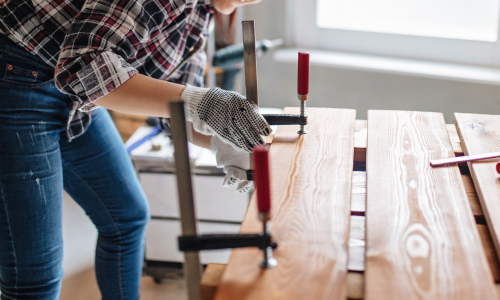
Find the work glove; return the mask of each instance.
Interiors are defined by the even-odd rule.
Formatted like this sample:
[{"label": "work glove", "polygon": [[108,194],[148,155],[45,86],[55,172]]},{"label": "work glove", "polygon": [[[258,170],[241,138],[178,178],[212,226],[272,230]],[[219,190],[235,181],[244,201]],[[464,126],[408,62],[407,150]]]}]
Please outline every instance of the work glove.
[{"label": "work glove", "polygon": [[232,146],[234,150],[238,150],[242,149],[247,152],[252,152],[256,145],[264,144],[265,142],[262,136],[267,136],[271,133],[271,129],[268,123],[258,111],[257,107],[247,99],[238,93],[215,88],[206,89],[187,85],[182,94],[181,99],[185,104],[186,119],[192,122],[195,130],[206,135],[216,135],[224,142]]},{"label": "work glove", "polygon": [[253,182],[247,180],[246,170],[250,168],[249,154],[241,149],[235,151],[232,146],[223,142],[221,138],[215,135],[211,139],[211,149],[216,153],[217,167],[222,168],[226,174],[223,184],[225,186],[236,186],[236,191],[241,193],[250,191],[253,186]]}]

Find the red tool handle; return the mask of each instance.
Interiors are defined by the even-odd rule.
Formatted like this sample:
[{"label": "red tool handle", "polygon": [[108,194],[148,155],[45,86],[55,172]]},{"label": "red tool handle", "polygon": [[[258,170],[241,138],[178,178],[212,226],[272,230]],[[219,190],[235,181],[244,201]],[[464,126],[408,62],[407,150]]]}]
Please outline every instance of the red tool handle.
[{"label": "red tool handle", "polygon": [[265,146],[259,146],[254,149],[254,164],[255,168],[254,172],[254,180],[256,189],[257,197],[257,201],[258,209],[259,213],[269,213],[271,208],[270,184],[269,167],[268,151]]},{"label": "red tool handle", "polygon": [[497,173],[500,174],[500,163],[497,163],[496,168]]},{"label": "red tool handle", "polygon": [[310,53],[302,51],[298,53],[298,61],[297,92],[298,95],[305,95],[309,94],[309,54]]}]

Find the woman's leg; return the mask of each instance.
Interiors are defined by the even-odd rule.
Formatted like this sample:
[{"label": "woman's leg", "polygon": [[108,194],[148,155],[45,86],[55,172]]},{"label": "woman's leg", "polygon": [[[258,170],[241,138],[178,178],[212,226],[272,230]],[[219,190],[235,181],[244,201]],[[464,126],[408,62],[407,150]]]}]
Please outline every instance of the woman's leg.
[{"label": "woman's leg", "polygon": [[121,139],[106,109],[101,108],[93,111],[92,123],[86,133],[70,142],[64,140],[60,142],[62,157],[64,180],[64,188],[85,211],[97,227],[99,234],[96,252],[96,275],[103,299],[139,299],[139,287],[142,270],[143,254],[143,242],[145,227],[149,218],[149,213],[147,201],[138,180],[129,157],[125,150]]},{"label": "woman's leg", "polygon": [[[63,176],[59,144],[60,134],[64,129],[66,120],[64,115],[68,110],[64,102],[52,96],[58,93],[53,84],[41,85],[19,85],[0,80],[0,255],[1,299],[58,299],[62,274],[63,243],[62,238],[62,200]],[[0,58],[0,69],[5,69]]]}]

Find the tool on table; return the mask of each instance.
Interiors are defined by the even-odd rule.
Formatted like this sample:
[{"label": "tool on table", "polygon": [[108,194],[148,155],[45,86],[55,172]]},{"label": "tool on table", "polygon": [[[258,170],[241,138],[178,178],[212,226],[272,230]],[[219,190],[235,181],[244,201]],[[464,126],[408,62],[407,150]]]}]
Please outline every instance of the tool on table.
[{"label": "tool on table", "polygon": [[[304,128],[307,123],[307,116],[305,113],[305,100],[307,100],[309,91],[309,53],[305,52],[299,52],[299,58],[298,77],[297,81],[298,85],[297,89],[301,103],[301,108],[300,115],[282,114],[263,114],[263,116],[270,125],[300,125],[299,135],[307,133]],[[255,104],[259,106],[258,94],[256,53],[255,30],[255,22],[252,20],[242,22],[243,36],[244,58],[246,97]],[[250,170],[247,170],[247,180],[252,181],[254,176],[253,165],[253,159],[251,155],[250,160]]]},{"label": "tool on table", "polygon": [[[224,75],[224,79],[220,87],[225,90],[234,90],[235,81],[237,76],[243,68],[244,54],[243,43],[237,44],[225,47],[216,51],[213,57],[212,62],[212,66],[222,69]],[[258,58],[271,49],[283,44],[284,40],[282,39],[278,39],[272,40],[264,39],[256,42],[256,53]]]},{"label": "tool on table", "polygon": [[174,153],[179,200],[182,231],[182,236],[178,237],[179,250],[184,252],[185,261],[184,265],[185,275],[188,285],[188,295],[190,300],[200,299],[200,292],[201,268],[198,251],[205,250],[251,247],[257,247],[264,251],[265,260],[260,264],[264,269],[276,265],[276,261],[272,257],[272,250],[278,246],[272,241],[271,234],[267,229],[270,213],[269,175],[266,149],[259,149],[255,158],[258,169],[258,178],[257,188],[261,190],[258,194],[258,201],[259,215],[263,223],[263,232],[259,234],[211,234],[201,235],[197,234],[192,180],[188,146],[188,137],[190,133],[187,129],[184,111],[184,102],[170,102],[172,139],[174,147]]},{"label": "tool on table", "polygon": [[151,139],[160,133],[161,133],[162,130],[160,125],[158,124],[154,126],[148,134],[132,144],[126,148],[128,154],[130,154],[133,150],[137,148],[141,145],[147,141]]},{"label": "tool on table", "polygon": [[434,167],[435,166],[439,166],[447,164],[466,162],[478,160],[482,160],[487,159],[496,158],[500,157],[500,152],[494,152],[492,153],[486,153],[473,155],[450,158],[443,159],[433,160],[430,161],[430,165]]},{"label": "tool on table", "polygon": [[[243,67],[244,55],[244,50],[243,43],[237,44],[225,47],[216,51],[213,57],[212,64],[215,67],[219,67],[223,69],[240,69]],[[281,39],[275,39],[273,40],[263,39],[256,42],[256,55],[259,57],[271,49],[283,44],[285,40]]]}]

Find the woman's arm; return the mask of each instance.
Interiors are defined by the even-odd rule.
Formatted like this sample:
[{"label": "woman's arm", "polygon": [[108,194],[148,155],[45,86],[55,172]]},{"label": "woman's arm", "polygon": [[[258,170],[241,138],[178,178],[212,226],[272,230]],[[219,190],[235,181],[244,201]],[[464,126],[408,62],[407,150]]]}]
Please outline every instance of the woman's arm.
[{"label": "woman's arm", "polygon": [[179,101],[185,86],[151,78],[141,74],[135,74],[128,80],[103,97],[95,101],[95,104],[114,111],[135,114],[162,117],[170,117],[169,103],[172,101]]},{"label": "woman's arm", "polygon": [[[134,76],[105,96],[95,101],[95,104],[114,111],[135,114],[162,117],[170,117],[169,104],[172,101],[176,101],[180,100],[182,92],[185,86],[151,78],[140,74],[135,74]],[[192,138],[191,142],[196,145],[204,148],[211,149],[210,142],[212,136],[204,135],[195,131],[191,122]]]}]

